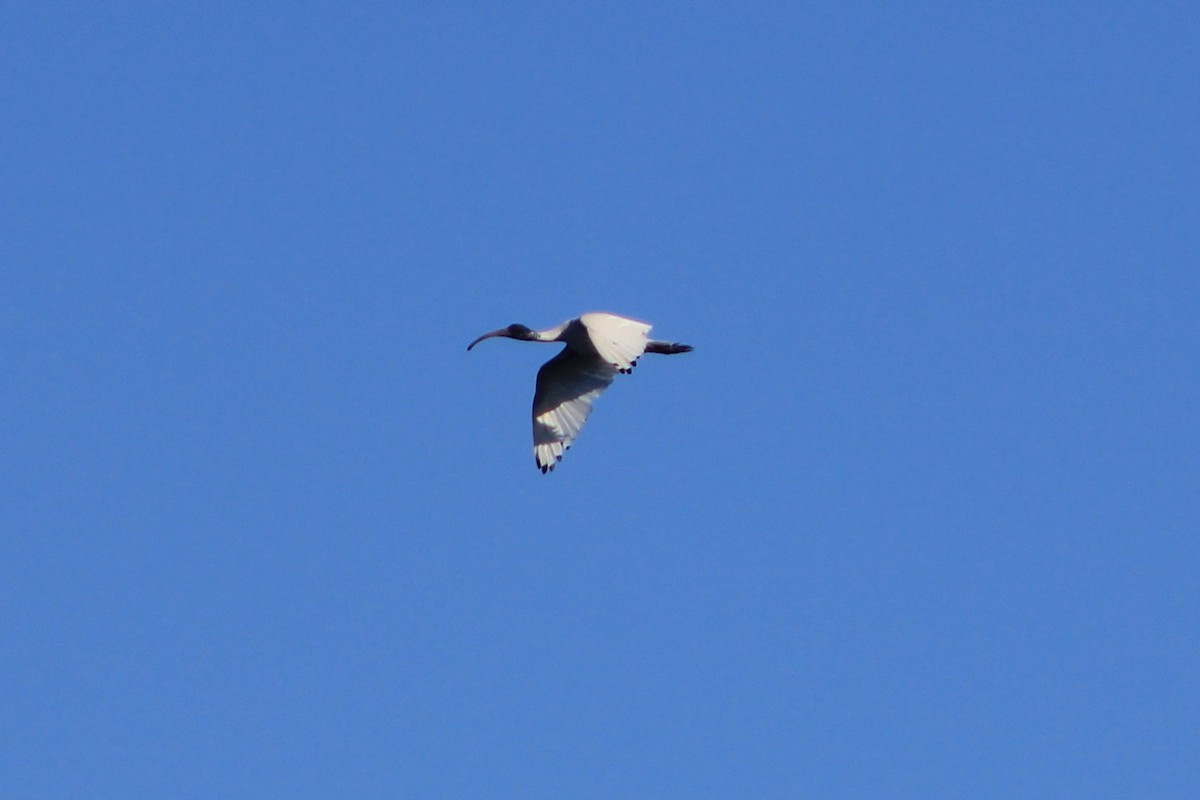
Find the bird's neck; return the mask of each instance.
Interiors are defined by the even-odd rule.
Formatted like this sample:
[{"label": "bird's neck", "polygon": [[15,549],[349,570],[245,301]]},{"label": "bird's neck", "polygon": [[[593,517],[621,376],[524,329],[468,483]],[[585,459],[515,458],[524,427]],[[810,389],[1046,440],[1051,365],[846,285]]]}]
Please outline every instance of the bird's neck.
[{"label": "bird's neck", "polygon": [[541,331],[536,332],[536,341],[547,342],[565,341],[564,337],[573,320],[568,320],[555,327]]}]

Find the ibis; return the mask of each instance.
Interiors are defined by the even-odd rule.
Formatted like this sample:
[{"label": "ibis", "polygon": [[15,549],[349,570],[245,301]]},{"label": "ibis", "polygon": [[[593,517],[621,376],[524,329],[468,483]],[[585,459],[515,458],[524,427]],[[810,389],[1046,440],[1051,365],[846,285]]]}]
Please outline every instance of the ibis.
[{"label": "ibis", "polygon": [[629,374],[644,353],[672,355],[692,351],[689,345],[648,339],[651,324],[609,313],[587,313],[549,329],[536,331],[524,325],[514,324],[479,336],[467,347],[468,351],[485,339],[503,337],[524,341],[564,343],[565,347],[538,370],[532,409],[533,439],[536,464],[543,474],[551,471],[574,442],[589,416],[594,401],[613,381],[617,373]]}]

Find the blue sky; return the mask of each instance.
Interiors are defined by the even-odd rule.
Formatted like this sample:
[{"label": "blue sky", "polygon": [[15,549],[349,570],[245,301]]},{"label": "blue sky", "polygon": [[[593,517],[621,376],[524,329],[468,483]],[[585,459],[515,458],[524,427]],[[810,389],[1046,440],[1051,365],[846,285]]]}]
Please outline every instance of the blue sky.
[{"label": "blue sky", "polygon": [[[6,798],[1196,797],[1200,642],[1199,271],[1200,14],[1188,4],[738,3],[693,4],[12,4],[0,25],[0,216],[5,280],[0,297],[0,638],[0,785]],[[607,393],[559,471],[544,477],[533,468],[528,415],[535,372],[555,348],[500,340],[465,353],[475,335],[514,321],[545,328],[590,309],[649,319],[659,337],[695,345],[689,356],[651,357]]]}]

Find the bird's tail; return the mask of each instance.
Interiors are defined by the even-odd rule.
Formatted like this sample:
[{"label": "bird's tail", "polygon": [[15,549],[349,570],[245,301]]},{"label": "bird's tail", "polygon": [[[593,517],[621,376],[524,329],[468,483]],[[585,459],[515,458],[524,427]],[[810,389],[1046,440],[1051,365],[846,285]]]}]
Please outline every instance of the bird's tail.
[{"label": "bird's tail", "polygon": [[670,354],[675,354],[689,352],[693,350],[692,346],[684,344],[651,340],[646,344],[645,353]]}]

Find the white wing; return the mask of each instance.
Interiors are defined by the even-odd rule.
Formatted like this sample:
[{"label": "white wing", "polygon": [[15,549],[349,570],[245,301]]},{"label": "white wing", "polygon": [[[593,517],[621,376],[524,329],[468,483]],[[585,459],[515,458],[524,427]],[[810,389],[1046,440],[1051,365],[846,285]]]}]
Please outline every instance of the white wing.
[{"label": "white wing", "polygon": [[552,469],[578,435],[591,411],[593,400],[611,384],[617,371],[616,367],[592,355],[580,353],[568,347],[542,366],[538,372],[532,412],[535,460],[544,474]]},{"label": "white wing", "polygon": [[632,370],[638,359],[645,351],[651,324],[607,313],[594,312],[581,315],[579,319],[587,331],[591,343],[598,355],[606,362],[614,366],[618,371],[626,373]]}]

